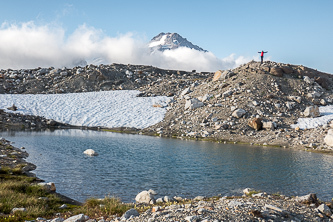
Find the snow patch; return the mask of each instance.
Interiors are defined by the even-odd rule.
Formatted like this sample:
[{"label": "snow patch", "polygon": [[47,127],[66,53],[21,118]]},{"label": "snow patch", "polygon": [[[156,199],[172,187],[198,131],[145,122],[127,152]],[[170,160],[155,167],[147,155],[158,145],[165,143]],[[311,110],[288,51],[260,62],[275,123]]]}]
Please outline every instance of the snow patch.
[{"label": "snow patch", "polygon": [[133,127],[141,129],[148,127],[162,121],[166,112],[165,108],[152,107],[157,104],[165,107],[170,99],[166,96],[148,97],[135,97],[141,92],[133,90],[124,90],[122,91],[106,91],[81,93],[59,94],[0,94],[0,109],[4,109],[8,112],[10,111],[5,109],[15,104],[18,108],[16,112],[24,114],[40,116],[60,122],[78,126],[99,126],[111,128],[116,127]]},{"label": "snow patch", "polygon": [[164,45],[165,43],[165,41],[168,36],[169,35],[164,35],[164,37],[163,35],[159,41],[151,42],[149,45],[149,47],[154,47],[160,45]]},{"label": "snow patch", "polygon": [[331,105],[329,106],[325,106],[319,107],[319,110],[321,115],[320,117],[312,118],[299,118],[296,124],[292,124],[291,127],[294,128],[298,127],[301,129],[307,129],[316,128],[323,125],[327,124],[329,121],[333,120],[333,106]]}]

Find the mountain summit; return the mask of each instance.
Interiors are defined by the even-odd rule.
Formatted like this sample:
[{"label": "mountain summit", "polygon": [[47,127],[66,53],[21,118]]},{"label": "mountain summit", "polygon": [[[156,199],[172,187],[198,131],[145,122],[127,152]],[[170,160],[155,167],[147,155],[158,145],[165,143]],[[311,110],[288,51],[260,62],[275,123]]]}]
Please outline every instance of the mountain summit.
[{"label": "mountain summit", "polygon": [[190,42],[185,38],[176,33],[164,33],[162,32],[153,38],[149,43],[149,47],[155,50],[159,50],[160,51],[176,49],[180,47],[185,47],[193,49],[200,51],[207,52],[207,50],[205,50],[198,46],[193,44]]}]

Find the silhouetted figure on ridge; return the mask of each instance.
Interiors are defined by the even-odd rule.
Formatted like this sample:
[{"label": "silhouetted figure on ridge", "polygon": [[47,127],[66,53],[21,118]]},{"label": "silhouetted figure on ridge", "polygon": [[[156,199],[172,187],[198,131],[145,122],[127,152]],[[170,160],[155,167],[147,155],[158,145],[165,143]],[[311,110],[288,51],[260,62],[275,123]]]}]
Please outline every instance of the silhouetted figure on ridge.
[{"label": "silhouetted figure on ridge", "polygon": [[261,65],[263,62],[264,53],[269,53],[266,51],[267,52],[262,51],[257,53],[261,53]]}]

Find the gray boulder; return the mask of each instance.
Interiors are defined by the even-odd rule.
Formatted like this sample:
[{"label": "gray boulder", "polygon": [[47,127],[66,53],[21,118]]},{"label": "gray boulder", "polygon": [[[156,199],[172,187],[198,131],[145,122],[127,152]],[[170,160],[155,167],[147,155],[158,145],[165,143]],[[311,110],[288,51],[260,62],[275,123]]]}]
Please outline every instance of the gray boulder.
[{"label": "gray boulder", "polygon": [[163,202],[171,202],[175,200],[171,197],[169,196],[168,196],[164,196],[163,200],[165,201]]},{"label": "gray boulder", "polygon": [[239,109],[235,110],[232,114],[232,116],[236,118],[240,118],[244,116],[246,113],[247,112],[243,109]]},{"label": "gray boulder", "polygon": [[262,122],[263,124],[262,128],[263,127],[265,129],[270,130],[274,130],[277,126],[277,124],[276,123],[271,121],[266,121],[268,122]]},{"label": "gray boulder", "polygon": [[309,84],[313,84],[314,83],[314,79],[309,78],[311,77],[305,76],[304,77],[304,81]]},{"label": "gray boulder", "polygon": [[318,117],[320,116],[319,107],[317,106],[310,106],[308,107],[304,110],[303,115],[306,117]]},{"label": "gray boulder", "polygon": [[222,94],[222,98],[225,98],[231,96],[233,93],[233,91],[229,90],[227,91],[226,91]]},{"label": "gray boulder", "polygon": [[308,93],[307,96],[309,98],[317,98],[321,97],[322,93],[320,92],[310,92],[312,93]]},{"label": "gray boulder", "polygon": [[310,204],[315,203],[319,202],[318,201],[316,194],[312,193],[309,194],[304,196],[297,197],[296,196],[295,201],[302,203]]},{"label": "gray boulder", "polygon": [[150,204],[155,202],[154,195],[157,193],[152,190],[148,190],[150,191],[143,191],[138,194],[135,199],[137,203],[141,203]]},{"label": "gray boulder", "polygon": [[126,220],[132,217],[136,217],[140,215],[139,214],[137,210],[133,208],[125,212],[123,216],[122,215],[122,219],[126,219]]},{"label": "gray boulder", "polygon": [[321,204],[317,209],[318,211],[324,214],[329,217],[333,216],[332,215],[332,213],[329,207],[325,204]]},{"label": "gray boulder", "polygon": [[185,104],[185,109],[194,109],[199,108],[205,105],[204,104],[204,103],[198,100],[199,99],[192,98],[194,99],[187,100]]}]

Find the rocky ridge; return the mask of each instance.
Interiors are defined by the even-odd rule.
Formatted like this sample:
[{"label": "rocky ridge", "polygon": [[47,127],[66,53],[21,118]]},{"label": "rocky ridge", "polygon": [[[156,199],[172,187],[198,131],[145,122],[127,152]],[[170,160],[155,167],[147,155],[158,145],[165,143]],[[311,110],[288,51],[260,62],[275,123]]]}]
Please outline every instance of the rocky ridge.
[{"label": "rocky ridge", "polygon": [[[187,139],[204,139],[222,142],[240,142],[252,144],[281,146],[332,152],[331,146],[324,143],[324,138],[331,126],[329,122],[325,125],[317,128],[304,130],[290,127],[301,117],[318,115],[318,106],[331,105],[333,100],[332,89],[332,75],[302,66],[278,63],[269,61],[262,64],[253,61],[231,70],[220,70],[215,73],[203,72],[199,73],[194,70],[190,72],[175,70],[165,70],[150,66],[117,64],[79,67],[56,69],[52,67],[26,70],[0,70],[0,93],[67,93],[109,90],[141,90],[140,96],[153,96],[162,95],[172,97],[172,101],[167,108],[167,112],[163,121],[155,125],[140,131],[140,133]],[[26,117],[21,116],[22,122],[26,122]],[[0,125],[5,128],[4,124]]]}]

